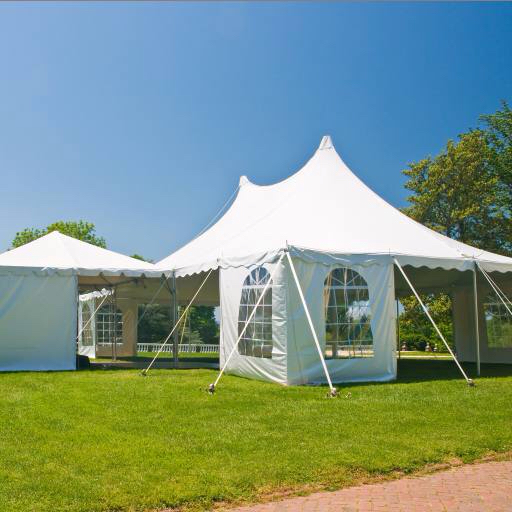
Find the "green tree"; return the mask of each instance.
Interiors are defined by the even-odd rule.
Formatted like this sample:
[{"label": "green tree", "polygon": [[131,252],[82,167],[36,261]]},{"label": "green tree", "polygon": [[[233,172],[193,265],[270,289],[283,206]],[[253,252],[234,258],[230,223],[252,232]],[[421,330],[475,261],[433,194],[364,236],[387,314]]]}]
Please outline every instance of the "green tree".
[{"label": "green tree", "polygon": [[[427,343],[432,347],[436,347],[437,351],[443,352],[447,349],[439,338],[432,325],[425,316],[425,314],[414,296],[411,296],[400,299],[404,310],[400,317],[400,340],[402,344],[406,343],[408,349],[421,350],[425,350]],[[436,323],[445,337],[450,346],[453,346],[452,305],[450,296],[444,293],[436,294],[426,294],[421,297]]]},{"label": "green tree", "polygon": [[142,256],[136,253],[130,256],[133,257],[131,258],[137,259],[141,261],[148,262],[152,262],[149,260],[147,260]]},{"label": "green tree", "polygon": [[12,243],[13,248],[19,247],[54,231],[58,231],[61,233],[106,249],[106,243],[104,238],[98,236],[95,232],[95,224],[81,220],[79,221],[58,221],[53,223],[42,229],[34,228],[27,228],[17,233]]},{"label": "green tree", "polygon": [[473,130],[459,136],[458,141],[449,141],[441,153],[434,157],[428,157],[418,162],[410,164],[403,172],[408,178],[405,187],[414,193],[408,199],[411,205],[403,211],[416,220],[449,237],[482,248],[506,254],[511,252],[512,228],[509,218],[509,207],[503,199],[501,180],[496,168],[496,153],[488,141],[488,134],[482,130]]},{"label": "green tree", "polygon": [[169,306],[163,306],[158,304],[144,305],[139,305],[138,319],[138,341],[142,343],[161,343],[167,336],[172,328],[172,324]]},{"label": "green tree", "polygon": [[[460,135],[456,141],[450,140],[439,154],[410,164],[403,172],[407,177],[406,188],[412,192],[409,198],[410,206],[402,210],[409,216],[446,236],[477,247],[508,255],[512,253],[512,112],[507,103],[502,101],[501,109],[492,114],[481,116],[482,126]],[[401,300],[405,310],[400,316],[401,339],[420,349],[428,342],[444,350],[431,326],[413,296]],[[451,301],[449,295],[441,294],[440,296],[424,295],[422,297],[448,341],[452,341]]]},{"label": "green tree", "polygon": [[208,344],[219,344],[219,327],[215,319],[215,311],[214,307],[208,306],[193,306],[190,310],[190,323],[192,331],[197,331],[202,342]]}]

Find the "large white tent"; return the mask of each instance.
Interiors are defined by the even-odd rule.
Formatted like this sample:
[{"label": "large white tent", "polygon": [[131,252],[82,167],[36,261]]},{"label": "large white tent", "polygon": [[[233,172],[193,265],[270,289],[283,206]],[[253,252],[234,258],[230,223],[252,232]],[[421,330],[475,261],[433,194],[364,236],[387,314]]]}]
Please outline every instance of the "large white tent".
[{"label": "large white tent", "polygon": [[[242,176],[235,200],[220,220],[185,246],[158,263],[157,267],[175,272],[178,282],[185,282],[213,269],[218,277],[221,312],[221,366],[227,363],[226,372],[288,384],[325,382],[327,369],[333,381],[388,380],[396,377],[396,319],[395,296],[401,292],[411,293],[406,280],[407,273],[422,289],[460,286],[466,297],[476,270],[488,273],[512,273],[512,259],[471,247],[448,238],[421,225],[400,212],[377,195],[355,176],[340,158],[329,137],[325,136],[311,159],[296,174],[274,185],[258,186]],[[320,351],[315,345],[315,337],[319,339]]]},{"label": "large white tent", "polygon": [[103,286],[131,278],[144,277],[159,277],[163,274],[151,264],[83,242],[55,231],[23,246],[0,254],[0,370],[67,370],[76,368],[77,314],[79,280]]}]

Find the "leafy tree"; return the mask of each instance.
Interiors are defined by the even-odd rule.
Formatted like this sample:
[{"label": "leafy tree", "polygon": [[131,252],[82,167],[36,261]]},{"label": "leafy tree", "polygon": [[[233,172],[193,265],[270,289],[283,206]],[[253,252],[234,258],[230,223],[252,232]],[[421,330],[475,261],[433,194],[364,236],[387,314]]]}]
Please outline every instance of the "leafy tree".
[{"label": "leafy tree", "polygon": [[131,255],[132,258],[140,260],[141,261],[148,262],[152,263],[151,262],[150,260],[147,260],[142,256],[136,253],[136,254]]},{"label": "leafy tree", "polygon": [[139,305],[138,341],[142,343],[158,343],[163,341],[167,336],[172,328],[172,325],[169,306],[164,306],[156,304],[150,305]]},{"label": "leafy tree", "polygon": [[12,247],[16,248],[39,238],[54,231],[58,231],[63,234],[70,236],[106,249],[106,244],[105,239],[95,234],[95,224],[81,220],[79,221],[58,221],[53,223],[42,229],[34,228],[27,228],[17,233],[12,243]]},{"label": "leafy tree", "polygon": [[[400,339],[401,343],[406,343],[408,349],[421,350],[425,350],[427,343],[433,348],[440,352],[446,351],[446,347],[440,339],[414,296],[411,296],[399,299],[405,309],[400,316]],[[431,294],[422,295],[422,299],[429,310],[434,320],[444,335],[449,345],[453,347],[452,305],[451,298],[445,293],[435,295]]]},{"label": "leafy tree", "polygon": [[[512,253],[512,111],[506,102],[502,102],[501,109],[492,114],[481,116],[482,126],[460,135],[456,141],[450,140],[436,157],[431,156],[411,164],[403,173],[408,177],[405,187],[413,193],[409,198],[410,206],[402,210],[409,216],[437,231],[462,242],[484,249],[508,255]],[[401,300],[405,310],[400,316],[401,338],[416,348],[421,348],[428,342],[444,350],[431,326],[414,297]],[[422,297],[448,341],[452,341],[451,300],[447,294],[438,296],[426,295]]]},{"label": "leafy tree", "polygon": [[414,193],[408,199],[411,205],[403,211],[416,220],[449,237],[475,246],[503,253],[511,252],[512,225],[509,219],[509,207],[503,199],[500,178],[495,165],[496,153],[488,142],[488,136],[483,130],[473,130],[460,136],[458,141],[449,141],[443,151],[435,157],[428,157],[416,163],[412,163],[403,173],[409,178],[405,186]]},{"label": "leafy tree", "polygon": [[[144,305],[139,305],[139,315],[138,338],[141,343],[151,343],[162,342],[167,336],[172,328],[171,313],[171,309],[169,305],[165,305],[154,304],[148,306],[146,310]],[[192,306],[189,310],[185,327],[183,338],[184,343],[194,343],[219,344],[219,327],[215,320],[214,308],[209,306]],[[178,335],[181,340],[183,325],[179,325]]]},{"label": "leafy tree", "polygon": [[190,310],[190,324],[193,331],[197,331],[203,343],[210,344],[219,344],[219,328],[215,318],[214,307],[208,306],[193,306]]}]

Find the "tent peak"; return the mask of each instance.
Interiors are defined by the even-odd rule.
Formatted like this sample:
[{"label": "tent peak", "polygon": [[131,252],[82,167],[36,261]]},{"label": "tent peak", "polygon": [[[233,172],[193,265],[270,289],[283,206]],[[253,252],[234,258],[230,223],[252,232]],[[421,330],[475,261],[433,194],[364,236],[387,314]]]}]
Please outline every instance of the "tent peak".
[{"label": "tent peak", "polygon": [[324,135],[321,140],[318,150],[332,149],[334,148],[331,137],[328,135]]},{"label": "tent peak", "polygon": [[239,187],[241,187],[249,183],[250,183],[250,181],[247,176],[243,175],[241,175],[239,181]]}]

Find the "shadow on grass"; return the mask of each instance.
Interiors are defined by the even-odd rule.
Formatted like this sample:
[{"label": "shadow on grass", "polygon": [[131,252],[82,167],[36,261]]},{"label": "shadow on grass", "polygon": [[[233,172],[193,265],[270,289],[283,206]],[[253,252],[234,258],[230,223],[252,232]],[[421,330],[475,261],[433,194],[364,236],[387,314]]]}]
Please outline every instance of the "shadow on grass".
[{"label": "shadow on grass", "polygon": [[[403,383],[438,380],[444,380],[463,379],[463,376],[453,360],[405,360],[403,359],[398,361],[398,370],[397,383]],[[476,367],[476,363],[462,363],[463,368],[470,378],[502,377],[512,376],[512,365],[508,364],[481,364],[481,377],[477,377]]]},{"label": "shadow on grass", "polygon": [[[449,380],[459,380],[464,381],[462,375],[453,360],[437,360],[429,359],[425,360],[415,359],[402,359],[397,361],[398,368],[396,381],[380,383],[373,382],[343,383],[339,384],[344,387],[354,385],[354,386],[387,384],[400,383],[410,383],[430,381]],[[470,378],[479,379],[477,378],[508,377],[512,376],[512,364],[482,364],[480,377],[476,376],[476,363],[461,363],[464,369]],[[218,362],[218,358],[212,357],[180,357],[179,361],[201,364],[202,362],[207,363]],[[119,360],[128,362],[141,363],[149,363],[152,358],[148,357],[126,357]],[[89,369],[101,369],[103,361],[108,369],[127,369],[109,365],[109,360],[96,360],[95,364]],[[174,359],[167,357],[158,358],[155,364],[155,369],[159,367],[158,363],[172,363]],[[318,386],[323,387],[327,389],[327,385]]]}]

